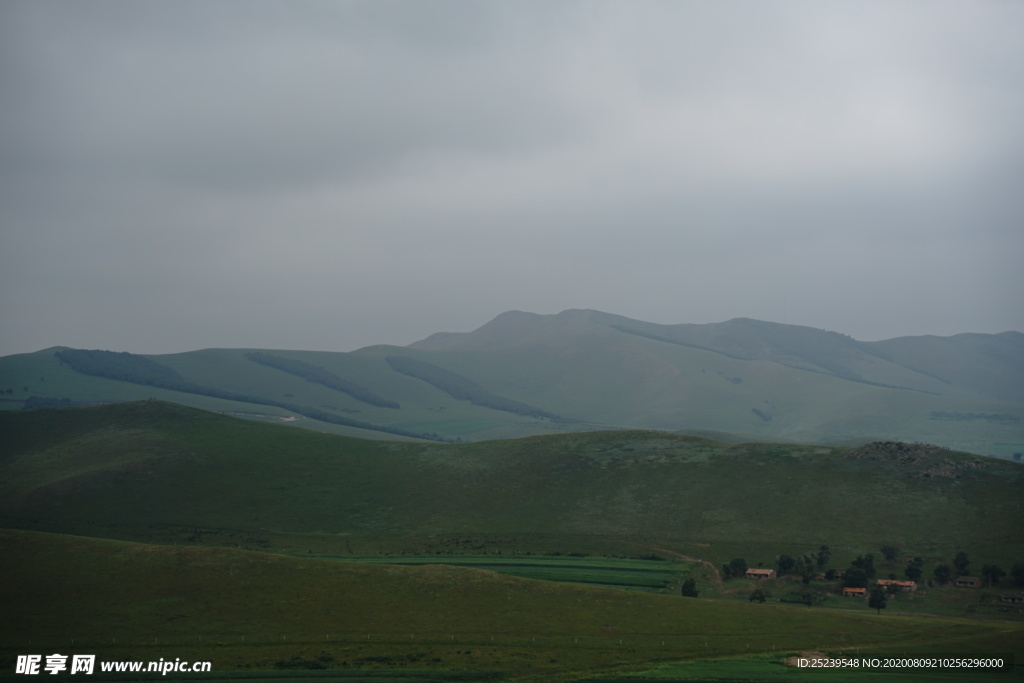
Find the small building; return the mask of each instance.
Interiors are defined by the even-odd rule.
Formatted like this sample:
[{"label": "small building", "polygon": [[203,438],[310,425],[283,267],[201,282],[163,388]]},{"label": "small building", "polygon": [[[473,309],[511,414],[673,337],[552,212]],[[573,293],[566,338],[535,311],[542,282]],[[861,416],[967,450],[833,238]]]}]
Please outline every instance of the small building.
[{"label": "small building", "polygon": [[758,568],[748,568],[745,574],[746,578],[763,579],[776,579],[776,571],[772,569]]},{"label": "small building", "polygon": [[954,582],[956,587],[977,588],[982,585],[982,580],[978,577],[962,576],[956,578]]},{"label": "small building", "polygon": [[1005,593],[1000,596],[1000,601],[1004,603],[1015,604],[1024,604],[1024,593]]},{"label": "small building", "polygon": [[894,587],[904,592],[912,592],[917,590],[917,584],[913,581],[906,581],[886,579],[877,579],[877,585],[885,588]]},{"label": "small building", "polygon": [[842,596],[866,597],[867,593],[867,589],[862,587],[844,587],[842,591]]}]

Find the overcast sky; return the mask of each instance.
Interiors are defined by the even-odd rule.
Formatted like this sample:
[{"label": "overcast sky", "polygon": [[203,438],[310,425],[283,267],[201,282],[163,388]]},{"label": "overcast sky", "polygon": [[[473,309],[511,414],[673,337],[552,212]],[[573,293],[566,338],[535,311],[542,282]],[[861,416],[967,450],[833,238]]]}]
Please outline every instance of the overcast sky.
[{"label": "overcast sky", "polygon": [[703,323],[745,317],[830,329],[865,341],[907,335],[1024,330],[1024,3],[1016,0],[678,1],[333,2],[240,0],[0,0],[0,356],[63,345],[157,354],[219,346],[347,351],[374,343],[406,344],[439,331],[470,331],[510,308],[541,313],[588,307],[657,323]]}]

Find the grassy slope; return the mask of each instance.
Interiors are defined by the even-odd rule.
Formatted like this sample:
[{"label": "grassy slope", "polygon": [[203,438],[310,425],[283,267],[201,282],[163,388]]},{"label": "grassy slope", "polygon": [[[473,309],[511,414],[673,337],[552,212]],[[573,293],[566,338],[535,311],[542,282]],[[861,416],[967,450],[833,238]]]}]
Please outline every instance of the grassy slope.
[{"label": "grassy slope", "polygon": [[447,565],[485,569],[512,576],[570,583],[594,585],[652,592],[667,592],[678,593],[683,580],[690,575],[694,563],[680,563],[649,559],[503,554],[476,555],[472,554],[446,555],[440,557],[435,554],[413,555],[397,555],[317,556],[318,559],[377,564],[432,565],[442,561]]},{"label": "grassy slope", "polygon": [[6,525],[139,540],[180,540],[218,529],[245,531],[238,544],[271,544],[274,533],[318,534],[317,552],[347,553],[366,539],[376,539],[377,549],[423,548],[422,540],[431,536],[491,536],[491,549],[515,545],[515,535],[615,539],[671,547],[720,562],[738,556],[770,565],[779,553],[795,555],[831,545],[839,566],[855,553],[874,552],[886,542],[937,561],[963,548],[978,560],[1008,567],[1024,557],[1019,531],[1024,525],[1018,498],[1024,466],[951,452],[918,452],[910,459],[893,456],[852,457],[849,450],[779,444],[737,445],[657,432],[597,432],[456,445],[390,443],[355,439],[235,419],[157,401],[88,408],[0,413],[0,510]]},{"label": "grassy slope", "polygon": [[271,669],[278,660],[326,658],[332,667],[404,667],[494,671],[552,681],[565,672],[644,667],[658,661],[729,654],[812,649],[869,648],[873,651],[1008,653],[1024,654],[1021,624],[898,617],[723,602],[537,582],[474,569],[439,566],[408,567],[356,565],[223,549],[155,546],[8,530],[0,532],[2,578],[0,594],[8,614],[19,618],[0,620],[0,652],[6,659],[27,652],[97,652],[101,659],[175,657],[213,660],[217,672],[236,668]]},{"label": "grassy slope", "polygon": [[[246,349],[216,349],[150,357],[169,366],[191,382],[328,411],[354,419],[419,432],[436,432],[448,437],[475,440],[592,429],[599,426],[680,430],[711,430],[793,441],[818,442],[881,438],[928,442],[1005,458],[1024,449],[1024,419],[1017,387],[1021,364],[1015,335],[964,335],[952,338],[906,339],[872,345],[808,328],[738,320],[711,326],[660,326],[589,311],[572,311],[556,316],[504,315],[479,330],[427,348],[372,347],[351,353],[273,351],[278,355],[316,365],[401,404],[400,410],[370,406],[339,392],[246,360]],[[11,399],[37,395],[87,400],[127,400],[154,396],[207,409],[282,417],[284,409],[244,404],[83,376],[59,365],[50,350],[0,359],[0,390],[12,388]],[[528,418],[459,401],[421,381],[393,371],[384,360],[387,353],[415,356],[470,377],[495,393],[572,418],[575,424]],[[296,424],[318,430],[370,438],[391,438],[382,434],[306,420]],[[830,371],[867,381],[916,389],[897,389],[841,378]],[[969,419],[936,419],[936,414],[974,416]],[[1018,419],[989,420],[995,414]]]},{"label": "grassy slope", "polygon": [[[768,360],[739,360],[715,352],[646,339],[611,330],[567,335],[544,345],[491,350],[436,351],[438,361],[477,379],[499,393],[527,396],[531,401],[563,414],[583,416],[600,423],[660,429],[707,429],[754,434],[797,441],[824,441],[869,437],[928,441],[987,453],[1010,455],[994,444],[1024,442],[1021,421],[1005,424],[983,421],[946,423],[932,419],[932,411],[971,413],[1020,413],[1020,406],[959,392],[956,388],[936,382],[927,387],[944,395],[888,388],[847,380],[823,373],[800,370]],[[907,383],[895,367],[893,373],[879,375],[893,384]]]},{"label": "grassy slope", "polygon": [[[728,431],[787,437],[792,440],[824,440],[878,436],[939,442],[945,445],[1006,456],[1024,446],[1021,427],[978,420],[942,426],[930,418],[932,410],[968,413],[1013,413],[1020,417],[1021,381],[1024,377],[1024,334],[905,338],[869,344],[818,329],[743,319],[708,325],[657,325],[594,311],[576,310],[548,316],[509,311],[469,334],[437,336],[414,344],[414,348],[447,353],[455,361],[469,353],[492,359],[475,370],[493,375],[493,381],[525,382],[530,390],[571,390],[588,375],[599,380],[566,402],[567,410],[583,401],[612,400],[622,390],[640,393],[616,408],[635,409],[636,423],[618,415],[613,423],[676,429],[686,418],[699,417],[705,429],[716,420],[729,422]],[[531,379],[531,364],[523,361],[536,353],[553,364]],[[665,393],[644,406],[644,388]],[[758,386],[766,367],[775,373],[766,386]],[[771,423],[761,423],[751,407],[773,417]],[[819,383],[809,401],[800,397],[815,381]],[[508,362],[522,364],[513,374],[502,371]],[[625,373],[624,386],[615,386],[614,372]],[[891,389],[869,383],[913,388],[918,393]],[[563,369],[576,376],[566,383]],[[649,421],[660,414],[667,424]],[[583,363],[580,373],[570,368]]]},{"label": "grassy slope", "polygon": [[[17,400],[0,403],[0,408],[17,409],[23,400],[31,396],[66,398],[76,401],[97,403],[134,401],[152,398],[191,406],[205,410],[227,413],[262,421],[279,422],[284,418],[295,418],[294,414],[281,408],[227,400],[85,375],[74,371],[54,357],[55,348],[28,354],[22,354],[0,358],[0,389],[12,388],[13,394],[3,395]],[[396,435],[326,423],[309,419],[304,419],[293,424],[314,430],[371,439],[408,440]],[[242,361],[242,350],[230,355]],[[275,396],[284,393],[275,389]],[[206,352],[194,352],[200,357]],[[157,356],[161,363],[164,357]]]}]

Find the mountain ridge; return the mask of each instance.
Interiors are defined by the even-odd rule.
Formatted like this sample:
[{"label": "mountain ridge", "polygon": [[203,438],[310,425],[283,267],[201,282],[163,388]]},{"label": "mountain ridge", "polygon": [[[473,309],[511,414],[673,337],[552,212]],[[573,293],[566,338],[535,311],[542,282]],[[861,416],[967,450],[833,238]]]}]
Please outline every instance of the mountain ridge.
[{"label": "mountain ridge", "polygon": [[805,330],[823,334],[840,336],[859,344],[874,345],[901,339],[923,339],[927,338],[946,339],[961,337],[992,337],[1015,336],[1018,343],[1024,343],[1024,332],[1011,330],[995,333],[962,332],[951,335],[903,335],[876,341],[860,341],[847,334],[804,325],[776,322],[741,316],[711,323],[653,323],[593,309],[567,309],[555,314],[539,314],[515,309],[501,313],[470,332],[437,332],[406,345],[406,348],[418,348],[436,350],[439,344],[451,340],[459,340],[496,329],[509,327],[511,323],[523,324],[528,323],[537,328],[544,326],[552,327],[583,321],[600,320],[594,326],[605,324],[613,320],[620,325],[628,323],[662,328],[717,329],[744,326],[767,326],[797,330]]},{"label": "mountain ridge", "polygon": [[[410,344],[406,348],[439,351],[491,349],[538,342],[548,332],[548,339],[605,327],[655,340],[711,351],[739,360],[767,360],[806,370],[821,371],[846,379],[891,388],[943,393],[922,377],[950,384],[940,373],[951,366],[948,347],[988,347],[990,356],[995,353],[1018,368],[1017,377],[1024,379],[1024,333],[1009,331],[993,334],[967,332],[945,337],[934,335],[908,336],[873,342],[859,341],[845,334],[811,327],[739,317],[716,323],[699,324],[685,323],[666,325],[641,321],[589,309],[569,309],[560,313],[547,315],[510,311],[501,314],[475,330],[465,333],[439,333]],[[893,384],[863,376],[856,366],[871,365],[872,358],[898,365],[918,376],[918,385]],[[903,352],[905,346],[922,344],[946,346],[945,358],[920,368],[909,359],[915,352]],[[985,378],[986,386],[1002,386],[998,397],[1024,403],[1024,390],[990,373]],[[508,334],[513,324],[519,327],[518,334]]]},{"label": "mountain ridge", "polygon": [[[153,397],[203,408],[361,437],[393,439],[480,440],[597,429],[634,428],[744,435],[754,439],[830,443],[882,440],[922,441],[981,454],[1009,458],[1024,451],[1024,333],[905,337],[865,343],[838,332],[738,317],[721,323],[661,325],[588,309],[570,309],[553,315],[508,310],[471,332],[435,334],[406,346],[376,345],[349,352],[241,349],[214,349],[159,355],[75,351],[64,347],[0,358],[0,408],[134,400]],[[61,360],[91,354],[125,366],[88,373]],[[153,383],[157,375],[181,379]],[[270,354],[273,363],[253,362]],[[398,372],[415,366],[420,372]]]}]

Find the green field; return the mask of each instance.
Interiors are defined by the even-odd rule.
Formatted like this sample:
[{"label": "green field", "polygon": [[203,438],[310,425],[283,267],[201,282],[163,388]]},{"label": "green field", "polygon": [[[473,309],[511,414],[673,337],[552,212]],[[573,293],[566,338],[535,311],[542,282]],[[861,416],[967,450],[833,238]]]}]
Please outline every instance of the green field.
[{"label": "green field", "polygon": [[1024,624],[910,617],[727,602],[530,580],[467,567],[372,565],[289,557],[228,549],[155,546],[27,532],[0,531],[4,572],[0,593],[9,612],[20,616],[0,624],[0,655],[10,663],[17,654],[36,652],[91,652],[105,659],[155,660],[162,657],[213,661],[216,670],[280,671],[286,680],[289,666],[312,667],[318,662],[332,669],[397,669],[494,672],[515,680],[569,680],[592,675],[650,669],[655,663],[764,653],[766,671],[776,670],[772,660],[792,651],[1014,653],[1020,658]]},{"label": "green field", "polygon": [[542,580],[610,587],[651,592],[667,592],[677,587],[690,573],[690,565],[661,561],[621,558],[593,557],[511,556],[479,555],[404,555],[400,556],[355,555],[351,556],[317,556],[321,559],[369,564],[388,564],[422,566],[442,563],[452,566],[486,569],[505,575]]},{"label": "green field", "polygon": [[[848,567],[853,558],[891,544],[900,549],[892,566],[878,561],[879,576],[901,572],[909,557],[922,556],[926,574],[964,549],[974,568],[1024,562],[1024,516],[1018,504],[1024,465],[921,445],[888,443],[853,447],[728,442],[654,431],[586,432],[464,444],[371,441],[234,418],[157,400],[114,405],[0,413],[0,595],[11,617],[0,622],[0,671],[12,671],[17,654],[94,651],[109,660],[174,658],[213,661],[218,673],[245,672],[255,678],[301,679],[297,672],[345,672],[343,680],[471,680],[483,673],[518,681],[581,680],[600,676],[666,680],[845,680],[842,674],[793,671],[779,662],[792,651],[1023,655],[1024,616],[997,603],[1002,587],[974,589],[925,586],[915,596],[898,596],[879,616],[862,601],[840,598],[836,582],[721,580],[720,565],[740,556],[751,566],[774,566],[777,555],[801,556],[829,544],[832,568]],[[825,599],[813,608],[779,601],[804,590]],[[700,598],[681,598],[679,586],[694,577]],[[764,605],[748,602],[755,586],[770,594]]]}]

